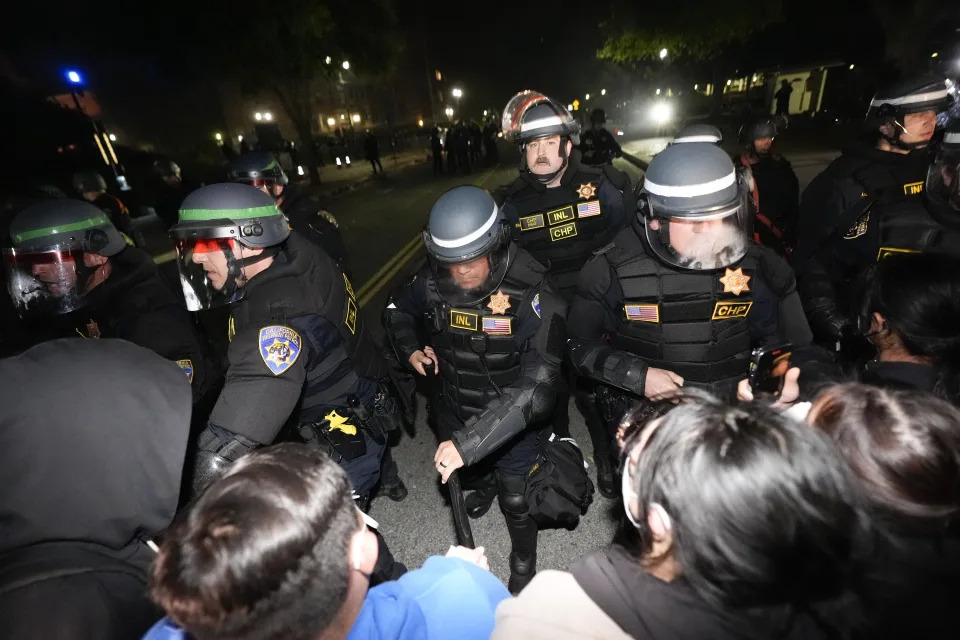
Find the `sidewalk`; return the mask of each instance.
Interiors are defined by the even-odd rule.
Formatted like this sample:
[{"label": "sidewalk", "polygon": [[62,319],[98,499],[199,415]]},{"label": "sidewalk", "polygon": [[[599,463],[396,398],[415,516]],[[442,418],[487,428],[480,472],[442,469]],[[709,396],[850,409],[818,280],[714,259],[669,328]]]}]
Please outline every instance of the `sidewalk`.
[{"label": "sidewalk", "polygon": [[[320,198],[332,197],[357,188],[375,179],[370,164],[362,155],[357,157],[350,156],[351,164],[338,169],[335,164],[329,164],[320,168],[321,184],[313,187],[306,187],[311,194]],[[389,153],[381,155],[380,160],[386,175],[420,164],[428,162],[426,149],[413,149],[396,153],[395,157]]]}]

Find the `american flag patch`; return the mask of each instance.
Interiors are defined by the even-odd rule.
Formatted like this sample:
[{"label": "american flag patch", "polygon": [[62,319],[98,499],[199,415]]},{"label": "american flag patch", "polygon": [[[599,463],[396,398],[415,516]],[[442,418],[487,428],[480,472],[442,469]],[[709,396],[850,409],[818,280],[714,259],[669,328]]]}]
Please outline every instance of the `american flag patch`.
[{"label": "american flag patch", "polygon": [[657,304],[625,304],[624,308],[627,320],[643,321],[656,323],[659,322],[659,309]]},{"label": "american flag patch", "polygon": [[489,334],[498,335],[508,335],[512,334],[512,318],[483,317],[483,331]]},{"label": "american flag patch", "polygon": [[578,215],[580,218],[600,215],[601,213],[600,205],[598,199],[583,203],[578,203],[577,207],[578,209]]}]

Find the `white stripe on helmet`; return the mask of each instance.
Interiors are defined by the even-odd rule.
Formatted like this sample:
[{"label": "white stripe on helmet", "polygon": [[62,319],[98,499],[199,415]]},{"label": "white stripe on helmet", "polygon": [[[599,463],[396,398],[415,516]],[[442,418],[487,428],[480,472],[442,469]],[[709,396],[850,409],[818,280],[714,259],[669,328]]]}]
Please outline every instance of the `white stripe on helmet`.
[{"label": "white stripe on helmet", "polygon": [[888,104],[896,106],[913,104],[944,99],[948,97],[948,92],[946,88],[935,91],[892,98],[875,98],[871,100],[870,107],[879,107],[884,104]]},{"label": "white stripe on helmet", "polygon": [[560,116],[553,115],[548,117],[530,121],[531,122],[525,122],[521,124],[521,133],[532,130],[555,126],[563,125],[564,123]]},{"label": "white stripe on helmet", "polygon": [[689,185],[661,185],[651,182],[648,177],[644,182],[644,190],[655,195],[667,197],[679,197],[684,198],[701,196],[716,193],[735,184],[737,179],[735,170],[728,175],[712,181],[704,183]]},{"label": "white stripe on helmet", "polygon": [[465,246],[473,242],[481,237],[491,229],[497,220],[499,211],[495,203],[490,216],[480,228],[473,232],[460,238],[451,240],[443,240],[431,234],[432,241],[438,246],[444,248],[457,248]]}]

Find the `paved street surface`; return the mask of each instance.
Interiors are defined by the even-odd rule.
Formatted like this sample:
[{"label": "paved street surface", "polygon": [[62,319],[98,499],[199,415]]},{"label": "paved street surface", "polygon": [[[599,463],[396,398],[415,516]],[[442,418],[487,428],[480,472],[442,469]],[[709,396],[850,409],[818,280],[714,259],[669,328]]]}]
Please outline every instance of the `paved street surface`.
[{"label": "paved street surface", "polygon": [[[389,173],[385,180],[372,181],[341,196],[327,199],[326,206],[337,217],[352,257],[354,279],[367,323],[381,336],[380,315],[389,289],[409,277],[410,269],[422,259],[422,244],[414,241],[426,221],[433,202],[448,188],[462,184],[475,184],[490,189],[513,180],[519,161],[516,154],[504,155],[499,168],[484,168],[467,175],[434,177],[428,163]],[[413,569],[431,555],[444,552],[456,540],[449,507],[432,462],[437,443],[426,422],[423,396],[414,435],[403,434],[393,452],[411,495],[404,501],[396,504],[383,496],[374,500],[370,514],[377,520],[395,556]],[[604,499],[598,495],[576,531],[556,530],[541,532],[537,567],[564,569],[581,557],[610,543],[618,516],[619,501]],[[476,543],[486,548],[492,571],[505,581],[509,574],[509,542],[502,516],[496,505],[481,519],[472,523]],[[837,154],[809,152],[788,155],[798,173],[802,187]],[[668,139],[660,138],[624,142],[624,150],[645,160],[664,147]],[[571,405],[571,434],[582,446],[594,476],[590,443],[581,414]],[[615,163],[636,181],[641,172],[621,159]]]}]

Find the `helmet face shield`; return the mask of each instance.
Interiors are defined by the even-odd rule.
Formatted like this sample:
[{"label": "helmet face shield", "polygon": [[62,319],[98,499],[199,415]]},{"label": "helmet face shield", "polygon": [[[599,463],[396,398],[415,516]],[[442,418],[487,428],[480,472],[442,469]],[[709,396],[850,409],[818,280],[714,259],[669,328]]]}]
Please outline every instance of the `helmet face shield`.
[{"label": "helmet face shield", "polygon": [[83,264],[83,252],[74,247],[56,245],[42,250],[28,250],[9,248],[3,250],[8,292],[19,316],[23,319],[69,313],[85,305],[86,284],[92,271]]},{"label": "helmet face shield", "polygon": [[720,269],[734,264],[743,258],[748,248],[748,239],[744,229],[744,204],[739,200],[734,205],[712,213],[696,216],[675,217],[668,211],[658,209],[655,205],[651,205],[651,215],[645,220],[646,238],[651,248],[660,259],[668,264],[685,269],[706,271]]},{"label": "helmet face shield", "polygon": [[927,199],[938,208],[951,211],[960,216],[960,150],[947,152],[941,152],[936,161],[929,166],[924,191]]},{"label": "helmet face shield", "polygon": [[563,106],[541,93],[530,90],[525,90],[513,96],[504,109],[501,124],[504,137],[512,142],[525,142],[533,139],[558,135],[571,137],[576,145],[580,142],[578,138],[580,126],[570,115]]},{"label": "helmet face shield", "polygon": [[243,275],[237,263],[237,250],[240,244],[232,237],[204,237],[192,236],[176,239],[176,248],[179,274],[188,311],[204,310],[232,303],[242,298],[244,292],[236,280]]}]

